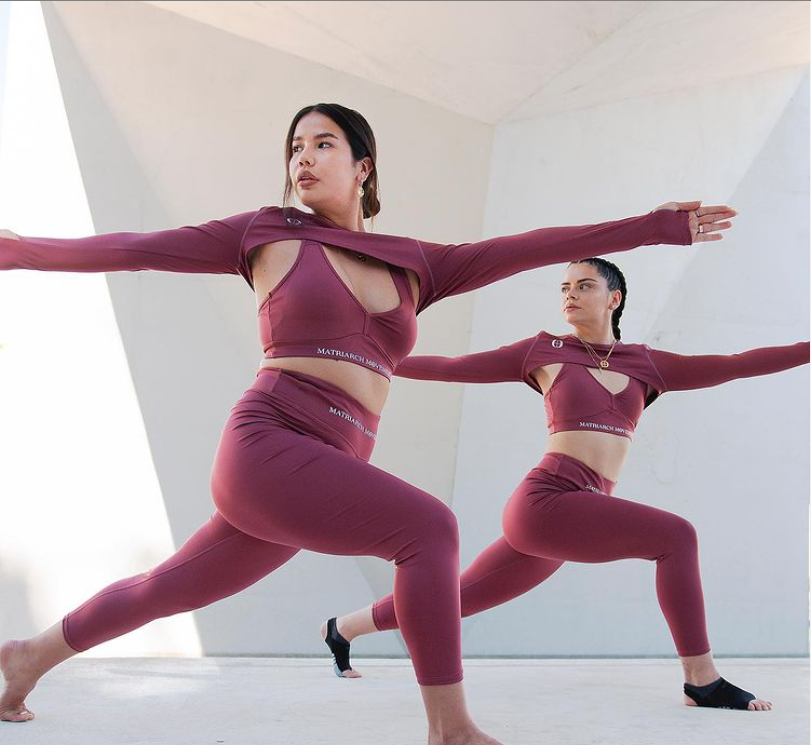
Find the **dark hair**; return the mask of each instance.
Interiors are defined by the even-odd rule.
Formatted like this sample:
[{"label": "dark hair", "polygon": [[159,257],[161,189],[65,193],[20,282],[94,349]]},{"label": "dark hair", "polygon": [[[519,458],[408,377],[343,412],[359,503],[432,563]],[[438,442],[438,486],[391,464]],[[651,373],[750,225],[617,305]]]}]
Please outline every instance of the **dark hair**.
[{"label": "dark hair", "polygon": [[581,263],[588,263],[594,266],[602,277],[606,279],[609,291],[620,290],[621,294],[621,299],[619,304],[612,314],[612,328],[614,336],[618,341],[621,337],[620,324],[620,319],[625,306],[627,291],[627,287],[625,277],[619,268],[611,262],[599,257],[592,257],[570,262],[570,264]]},{"label": "dark hair", "polygon": [[292,141],[298,121],[308,114],[314,112],[324,114],[334,121],[341,129],[349,142],[354,160],[358,161],[368,156],[372,162],[373,168],[363,185],[364,193],[362,200],[363,218],[375,217],[380,211],[378,178],[376,162],[376,141],[371,128],[365,118],[358,112],[336,103],[319,103],[303,108],[297,112],[290,125],[285,142],[285,166],[286,180],[282,207],[286,207],[288,200],[293,192],[293,186],[289,172],[289,163],[292,156]]}]

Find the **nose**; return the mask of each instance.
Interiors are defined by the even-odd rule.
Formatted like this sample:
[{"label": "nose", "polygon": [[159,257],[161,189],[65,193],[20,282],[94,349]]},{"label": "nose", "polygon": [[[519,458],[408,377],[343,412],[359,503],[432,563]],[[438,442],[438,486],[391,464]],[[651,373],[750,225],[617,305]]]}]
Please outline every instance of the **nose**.
[{"label": "nose", "polygon": [[310,153],[308,146],[304,145],[300,145],[301,148],[297,154],[296,162],[297,162],[299,166],[305,165],[309,166],[313,164],[313,157]]}]

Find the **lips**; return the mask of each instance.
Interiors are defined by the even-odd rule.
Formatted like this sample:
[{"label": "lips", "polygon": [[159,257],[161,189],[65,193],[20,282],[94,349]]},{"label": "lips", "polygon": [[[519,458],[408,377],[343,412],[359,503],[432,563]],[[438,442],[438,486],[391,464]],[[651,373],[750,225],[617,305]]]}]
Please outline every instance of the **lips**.
[{"label": "lips", "polygon": [[318,180],[308,171],[304,171],[299,174],[297,181],[299,183],[312,183]]},{"label": "lips", "polygon": [[577,306],[569,305],[564,308],[565,312],[566,311],[574,309],[581,309]]}]

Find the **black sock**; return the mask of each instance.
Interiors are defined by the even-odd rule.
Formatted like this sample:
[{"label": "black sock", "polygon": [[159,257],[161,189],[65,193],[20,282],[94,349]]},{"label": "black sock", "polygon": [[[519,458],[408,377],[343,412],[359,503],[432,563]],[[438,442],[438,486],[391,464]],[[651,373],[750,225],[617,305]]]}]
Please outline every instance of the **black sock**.
[{"label": "black sock", "polygon": [[330,618],[327,623],[327,633],[325,641],[333,654],[335,671],[338,676],[345,671],[352,670],[349,660],[350,648],[350,643],[338,632],[337,627],[336,618]]},{"label": "black sock", "polygon": [[707,707],[727,709],[748,709],[748,703],[756,698],[754,695],[726,681],[722,676],[715,681],[705,686],[697,686],[684,682],[684,693],[700,707]]},{"label": "black sock", "polygon": [[686,683],[683,685],[701,696],[706,696],[713,692],[721,683],[722,679],[720,676],[717,680],[704,686],[696,686],[692,684]]}]

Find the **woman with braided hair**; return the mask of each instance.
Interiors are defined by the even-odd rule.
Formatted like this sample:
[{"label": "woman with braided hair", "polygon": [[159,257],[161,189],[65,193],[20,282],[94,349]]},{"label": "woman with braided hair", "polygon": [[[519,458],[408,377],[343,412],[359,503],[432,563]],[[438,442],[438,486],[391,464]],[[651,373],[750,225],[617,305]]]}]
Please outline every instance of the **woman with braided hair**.
[{"label": "woman with braided hair", "polygon": [[[554,573],[565,561],[600,563],[632,558],[656,561],[656,595],[685,670],[684,703],[707,707],[767,710],[773,705],[723,680],[715,665],[707,636],[696,532],[688,520],[657,508],[611,496],[630,447],[633,431],[642,411],[664,392],[707,388],[735,379],[773,373],[809,362],[809,342],[756,349],[737,354],[686,356],[621,342],[620,321],[627,295],[626,280],[618,267],[603,258],[586,258],[569,263],[560,288],[562,313],[575,333],[559,336],[545,332],[494,350],[456,357],[410,356],[398,365],[394,375],[415,379],[473,383],[524,382],[543,395],[549,430],[546,454],[513,491],[502,514],[503,536],[482,552],[460,576],[462,616],[469,616],[504,603],[531,590]],[[335,673],[344,677],[359,677],[349,664],[349,642],[357,636],[399,627],[391,595],[368,607],[326,622],[320,630],[335,658]]]}]

